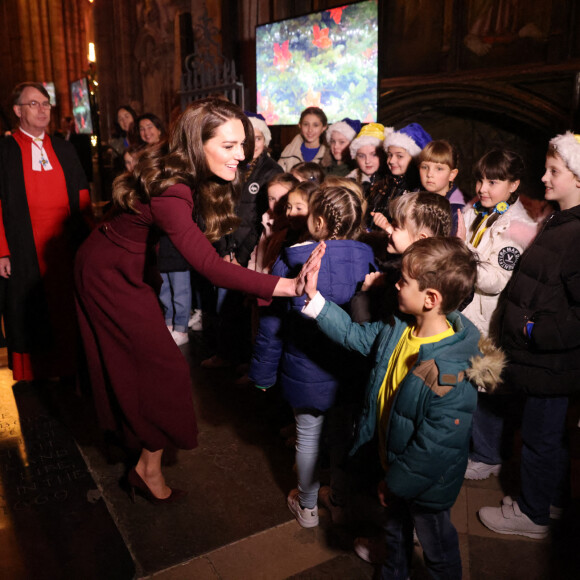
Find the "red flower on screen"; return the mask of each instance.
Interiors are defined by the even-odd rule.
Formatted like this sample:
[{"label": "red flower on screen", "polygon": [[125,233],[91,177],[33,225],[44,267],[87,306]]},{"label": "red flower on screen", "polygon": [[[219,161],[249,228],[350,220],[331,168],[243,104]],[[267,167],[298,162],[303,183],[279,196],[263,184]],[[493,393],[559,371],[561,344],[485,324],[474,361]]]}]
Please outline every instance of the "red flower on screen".
[{"label": "red flower on screen", "polygon": [[330,18],[333,19],[336,24],[340,24],[342,15],[342,12],[346,6],[345,6],[335,8],[327,10],[330,14]]},{"label": "red flower on screen", "polygon": [[288,49],[289,43],[288,39],[281,44],[274,43],[273,47],[274,53],[274,58],[273,65],[283,70],[289,66],[290,61],[292,57],[292,53]]},{"label": "red flower on screen", "polygon": [[318,25],[313,25],[313,35],[314,37],[312,43],[319,48],[324,49],[329,48],[332,44],[332,40],[328,38],[329,28],[320,29]]},{"label": "red flower on screen", "polygon": [[370,60],[373,56],[375,52],[376,51],[372,48],[369,48],[364,51],[363,52],[362,54],[365,60]]},{"label": "red flower on screen", "polygon": [[279,120],[279,116],[275,112],[274,108],[274,104],[267,98],[262,97],[258,92],[258,112],[264,116],[267,125],[273,125]]}]

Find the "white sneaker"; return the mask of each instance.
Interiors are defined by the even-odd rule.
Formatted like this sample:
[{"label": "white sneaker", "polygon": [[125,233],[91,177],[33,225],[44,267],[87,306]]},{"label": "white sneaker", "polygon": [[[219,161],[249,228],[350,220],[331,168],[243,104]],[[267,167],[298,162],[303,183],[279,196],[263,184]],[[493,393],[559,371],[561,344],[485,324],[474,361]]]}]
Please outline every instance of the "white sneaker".
[{"label": "white sneaker", "polygon": [[202,317],[203,317],[201,309],[195,309],[192,314],[190,318],[188,323],[188,327],[194,331],[199,331],[203,330],[203,326]]},{"label": "white sneaker", "polygon": [[384,538],[380,537],[368,538],[360,537],[355,539],[354,544],[354,551],[361,559],[372,564],[380,564],[385,561],[387,554],[387,547]]},{"label": "white sneaker", "polygon": [[346,519],[344,506],[336,505],[331,501],[332,492],[330,486],[322,486],[319,491],[319,502],[327,509],[331,516],[332,522],[337,525],[341,525],[344,524]]},{"label": "white sneaker", "polygon": [[501,507],[481,507],[478,513],[481,522],[491,530],[501,534],[520,535],[536,539],[542,539],[547,537],[549,532],[549,526],[536,524],[527,516],[521,512],[517,502],[507,495],[502,501]]},{"label": "white sneaker", "polygon": [[310,528],[318,526],[319,522],[318,508],[316,505],[312,508],[302,508],[299,503],[299,489],[294,489],[289,494],[287,498],[287,503],[288,507],[293,514],[300,525],[305,528]]},{"label": "white sneaker", "polygon": [[481,462],[476,462],[468,459],[468,463],[464,477],[465,479],[472,480],[483,480],[488,478],[492,475],[498,476],[501,470],[501,464],[496,464],[492,465]]},{"label": "white sneaker", "polygon": [[179,346],[186,344],[189,342],[189,337],[187,332],[172,331],[171,334],[176,344]]}]

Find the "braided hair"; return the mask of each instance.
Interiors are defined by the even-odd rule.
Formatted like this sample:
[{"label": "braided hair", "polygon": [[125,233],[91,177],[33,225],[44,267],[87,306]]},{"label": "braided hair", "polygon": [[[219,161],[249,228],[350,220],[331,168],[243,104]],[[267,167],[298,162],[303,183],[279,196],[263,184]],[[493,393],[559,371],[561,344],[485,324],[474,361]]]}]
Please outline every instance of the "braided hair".
[{"label": "braided hair", "polygon": [[314,193],[310,199],[309,212],[313,219],[322,218],[325,225],[324,231],[318,236],[312,235],[320,239],[346,239],[351,238],[359,231],[362,218],[362,205],[360,196],[349,188],[336,186],[323,186],[320,190]]}]

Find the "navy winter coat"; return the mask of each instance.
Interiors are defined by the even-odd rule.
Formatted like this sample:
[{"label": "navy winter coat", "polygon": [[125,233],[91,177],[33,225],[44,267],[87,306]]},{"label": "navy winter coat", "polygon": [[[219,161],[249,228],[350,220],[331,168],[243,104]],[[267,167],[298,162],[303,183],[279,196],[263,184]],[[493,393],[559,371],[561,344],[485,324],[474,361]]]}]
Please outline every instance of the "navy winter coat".
[{"label": "navy winter coat", "polygon": [[[293,408],[311,408],[325,412],[334,404],[340,384],[348,385],[359,375],[357,362],[361,361],[347,354],[317,329],[315,321],[304,317],[301,313],[306,296],[283,300],[276,300],[261,318],[249,375],[257,385],[265,387],[273,385],[279,378],[285,397]],[[322,260],[317,287],[324,297],[345,308],[368,272],[376,270],[372,249],[366,244],[351,240],[328,240],[326,244],[326,252]],[[292,246],[285,249],[273,267],[272,274],[287,277],[296,276],[314,248],[313,242]]]}]

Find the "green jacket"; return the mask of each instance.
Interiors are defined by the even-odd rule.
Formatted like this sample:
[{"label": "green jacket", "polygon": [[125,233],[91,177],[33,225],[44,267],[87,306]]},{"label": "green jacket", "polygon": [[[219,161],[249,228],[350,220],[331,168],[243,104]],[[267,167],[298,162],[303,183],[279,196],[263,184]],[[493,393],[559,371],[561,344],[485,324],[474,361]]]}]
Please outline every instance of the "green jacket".
[{"label": "green jacket", "polygon": [[[468,371],[474,359],[482,356],[478,346],[480,334],[474,325],[456,311],[447,317],[456,332],[453,336],[421,347],[417,360],[396,392],[387,429],[387,461],[389,466],[385,479],[390,490],[395,495],[434,510],[443,510],[453,506],[462,484],[467,462],[472,417],[477,401],[477,388],[472,382],[481,377],[471,377]],[[353,323],[344,311],[332,303],[327,302],[316,320],[322,331],[347,348],[373,358],[373,368],[367,385],[364,408],[359,420],[352,454],[376,435],[377,421],[377,396],[387,370],[390,357],[408,323],[396,318],[392,325],[381,322],[361,324]]]}]

